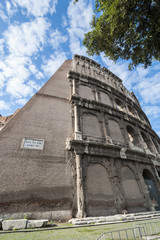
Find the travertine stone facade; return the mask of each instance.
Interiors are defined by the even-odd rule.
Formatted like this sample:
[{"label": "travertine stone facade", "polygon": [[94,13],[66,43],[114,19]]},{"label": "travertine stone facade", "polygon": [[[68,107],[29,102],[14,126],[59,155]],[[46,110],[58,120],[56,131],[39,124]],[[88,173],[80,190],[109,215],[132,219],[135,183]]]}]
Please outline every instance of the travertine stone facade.
[{"label": "travertine stone facade", "polygon": [[72,217],[99,216],[120,213],[124,211],[133,212],[160,210],[160,139],[152,129],[148,119],[142,110],[137,98],[123,86],[122,80],[108,70],[92,60],[82,56],[75,55],[73,60],[67,60],[42,88],[0,132],[0,152],[1,170],[0,179],[1,183],[0,196],[0,216],[7,214],[20,214],[26,212],[35,218],[37,217],[59,219],[68,219]]}]

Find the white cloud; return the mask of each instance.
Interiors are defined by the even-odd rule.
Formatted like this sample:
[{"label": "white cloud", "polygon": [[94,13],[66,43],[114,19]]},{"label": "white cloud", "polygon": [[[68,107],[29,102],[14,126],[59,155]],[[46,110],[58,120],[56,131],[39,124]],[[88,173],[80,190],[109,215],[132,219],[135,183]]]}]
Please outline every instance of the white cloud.
[{"label": "white cloud", "polygon": [[42,68],[44,72],[47,76],[51,77],[55,72],[62,64],[67,58],[66,53],[64,52],[55,52],[49,59],[45,60],[44,61],[44,65],[43,63]]},{"label": "white cloud", "polygon": [[93,11],[92,4],[84,0],[79,0],[79,2],[75,4],[73,4],[73,1],[70,1],[70,2],[67,13],[68,13],[68,18],[69,16],[71,28],[76,30],[77,28],[81,28],[87,31],[90,29],[90,23],[92,19],[93,13]]},{"label": "white cloud", "polygon": [[[152,103],[150,104],[160,103],[160,73],[158,73],[151,76],[146,76],[145,78],[139,79],[139,81],[135,87],[136,91],[140,93],[143,99],[144,103]],[[159,66],[160,68],[160,63]]]},{"label": "white cloud", "polygon": [[25,98],[34,94],[35,91],[39,90],[40,85],[32,81],[28,81],[32,74],[38,79],[43,78],[43,73],[39,71],[31,59],[36,53],[42,49],[46,43],[46,36],[49,29],[50,25],[46,19],[39,17],[33,21],[24,23],[20,25],[11,25],[4,33],[4,38],[0,40],[0,45],[2,49],[4,45],[8,50],[9,54],[5,56],[1,56],[0,63],[0,89],[6,88],[6,92],[15,98]]},{"label": "white cloud", "polygon": [[93,14],[93,10],[92,5],[91,3],[84,0],[79,0],[79,2],[75,4],[73,4],[73,0],[72,2],[71,0],[67,11],[67,15],[69,19],[69,24],[68,31],[70,38],[70,49],[72,54],[76,54],[75,53],[82,55],[87,55],[86,53],[86,49],[83,45],[82,47],[82,41],[84,37],[84,33],[87,33],[90,29],[90,23],[92,19]]},{"label": "white cloud", "polygon": [[53,49],[58,49],[59,46],[63,43],[64,43],[68,40],[68,36],[66,36],[62,35],[62,33],[56,29],[55,31],[50,34],[50,44],[51,44]]},{"label": "white cloud", "polygon": [[[19,98],[23,97],[32,96],[35,91],[39,90],[40,86],[34,82],[33,81],[25,82],[31,75],[35,70],[36,75],[40,73],[37,69],[33,67],[33,63],[32,65],[31,62],[30,58],[26,57],[17,57],[11,54],[7,57],[5,61],[2,65],[2,67],[0,63],[1,69],[1,77],[3,81],[3,85],[0,84],[0,87],[4,87],[5,84],[6,88],[6,92],[15,98]],[[29,67],[30,65],[31,69]]]},{"label": "white cloud", "polygon": [[36,79],[40,79],[44,77],[43,73],[37,69],[37,68],[30,60],[30,63],[28,67],[31,73],[34,75]]},{"label": "white cloud", "polygon": [[28,58],[26,57],[17,57],[11,54],[7,57],[6,57],[5,61],[1,61],[0,64],[1,77],[2,77],[6,80],[16,76],[18,77],[18,75],[22,82],[23,81],[27,78],[28,78],[30,74],[28,68],[27,70],[26,66],[28,63]]},{"label": "white cloud", "polygon": [[13,96],[15,98],[26,98],[28,96],[32,96],[34,94],[35,90],[39,90],[40,86],[38,86],[35,82],[31,81],[27,82],[29,83],[24,83],[19,77],[15,78],[17,77],[11,77],[13,78],[9,79],[8,84],[7,82],[6,92]]},{"label": "white cloud", "polygon": [[62,27],[65,27],[63,28],[67,27],[68,24],[67,19],[65,16],[62,16]]},{"label": "white cloud", "polygon": [[17,11],[17,10],[16,6],[11,4],[11,2],[7,1],[6,2],[6,10],[10,18],[13,14],[14,15]]},{"label": "white cloud", "polygon": [[26,55],[30,56],[39,50],[43,43],[44,45],[46,32],[50,25],[46,20],[45,18],[38,18],[33,21],[24,23],[19,26],[20,25],[11,25],[8,29],[4,34],[4,36],[9,52],[15,55]]},{"label": "white cloud", "polygon": [[52,0],[51,3],[52,5],[50,9],[50,13],[53,14],[55,11],[56,13],[56,5],[58,2],[58,0]]},{"label": "white cloud", "polygon": [[[160,93],[160,73],[158,72],[159,73],[154,72],[152,67],[147,67],[149,68],[145,69],[141,66],[139,66],[132,71],[128,71],[128,62],[126,61],[117,62],[116,64],[112,61],[107,58],[104,57],[104,54],[101,54],[101,58],[103,62],[107,65],[107,68],[122,79],[125,86],[129,89],[134,91],[137,96],[137,94],[142,97],[142,102],[145,104],[149,103],[154,104],[160,102],[160,97],[159,99]],[[156,68],[158,69],[157,65],[158,66],[160,70],[160,63],[158,64],[156,62]]]},{"label": "white cloud", "polygon": [[5,101],[1,100],[0,101],[0,110],[9,110],[10,109],[9,104],[8,105]]},{"label": "white cloud", "polygon": [[55,7],[57,3],[57,0],[26,0],[12,0],[12,4],[13,3],[18,6],[19,6],[24,9],[25,9],[27,14],[30,15],[30,14],[36,17],[41,17],[45,15],[50,12],[52,14],[56,11]]},{"label": "white cloud", "polygon": [[28,80],[28,84],[27,82],[28,86],[30,86],[33,90],[38,91],[39,90],[41,86],[36,83],[35,81],[31,80],[29,82]]},{"label": "white cloud", "polygon": [[0,18],[5,22],[9,21],[8,20],[8,18],[2,9],[0,9]]},{"label": "white cloud", "polygon": [[160,107],[155,105],[154,106],[148,105],[150,106],[144,106],[143,108],[146,114],[152,118],[154,118],[159,117],[160,111]]},{"label": "white cloud", "polygon": [[23,106],[24,105],[27,103],[28,99],[26,98],[21,98],[19,99],[18,99],[14,102],[16,103]]}]

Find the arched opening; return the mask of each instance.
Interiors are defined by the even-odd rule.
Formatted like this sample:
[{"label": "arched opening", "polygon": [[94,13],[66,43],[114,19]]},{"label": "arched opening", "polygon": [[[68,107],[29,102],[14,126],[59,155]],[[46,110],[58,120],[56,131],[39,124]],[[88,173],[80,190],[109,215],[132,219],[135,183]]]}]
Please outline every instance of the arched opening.
[{"label": "arched opening", "polygon": [[97,117],[95,115],[87,113],[86,112],[83,116],[83,137],[89,139],[102,139],[102,132],[100,126],[100,124]]},{"label": "arched opening", "polygon": [[134,145],[138,147],[140,147],[139,137],[138,136],[135,131],[131,126],[128,126],[126,127],[129,139],[130,142]]},{"label": "arched opening", "polygon": [[107,105],[112,106],[112,105],[111,101],[109,97],[106,93],[102,92],[100,92],[100,96],[101,102]]},{"label": "arched opening", "polygon": [[144,132],[141,132],[141,135],[145,144],[146,144],[146,147],[152,152],[154,152],[152,144],[150,140]]},{"label": "arched opening", "polygon": [[121,100],[116,98],[115,100],[116,106],[118,110],[125,111],[125,107],[122,101]]},{"label": "arched opening", "polygon": [[127,166],[123,166],[121,169],[121,177],[122,185],[124,192],[126,205],[126,209],[130,212],[135,212],[139,211],[146,210],[144,206],[144,201],[143,196],[140,191],[139,188],[137,181],[135,177],[135,175],[131,169]]},{"label": "arched opening", "polygon": [[156,167],[157,172],[158,174],[159,179],[160,177],[160,167]]},{"label": "arched opening", "polygon": [[83,85],[80,85],[79,88],[79,96],[83,98],[85,98],[91,100],[95,100],[94,97],[94,95],[91,88],[87,86]]},{"label": "arched opening", "polygon": [[159,154],[160,151],[160,146],[155,138],[152,138],[152,140],[156,149]]},{"label": "arched opening", "polygon": [[135,117],[136,117],[136,113],[134,109],[129,105],[128,104],[128,109],[130,114]]},{"label": "arched opening", "polygon": [[114,120],[110,120],[112,119],[108,120],[108,125],[111,139],[113,140],[113,143],[120,143],[124,144],[124,140],[119,124]]},{"label": "arched opening", "polygon": [[143,175],[144,181],[148,190],[149,196],[151,200],[153,209],[157,210],[158,212],[160,209],[160,194],[157,187],[152,174],[149,170],[145,169],[143,171]]},{"label": "arched opening", "polygon": [[118,212],[114,204],[114,196],[112,188],[107,170],[100,164],[97,163],[89,166],[87,171],[86,188],[86,208],[87,216],[105,216],[109,214],[113,214]]},{"label": "arched opening", "polygon": [[143,118],[142,114],[138,114],[139,117],[141,121],[145,122],[144,117]]}]

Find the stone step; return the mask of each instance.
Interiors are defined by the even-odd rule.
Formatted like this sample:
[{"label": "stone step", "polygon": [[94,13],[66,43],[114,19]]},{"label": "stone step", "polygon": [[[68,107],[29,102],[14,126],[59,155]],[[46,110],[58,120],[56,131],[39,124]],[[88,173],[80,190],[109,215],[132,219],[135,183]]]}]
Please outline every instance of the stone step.
[{"label": "stone step", "polygon": [[11,230],[17,230],[29,228],[37,228],[46,227],[48,223],[48,219],[35,220],[19,219],[17,220],[3,220],[2,223],[2,229],[6,231]]},{"label": "stone step", "polygon": [[27,220],[25,219],[20,219],[18,220],[6,220],[2,221],[2,229],[6,231],[9,230],[14,230],[25,229],[27,226]]},{"label": "stone step", "polygon": [[160,211],[156,211],[158,212],[143,212],[139,213],[125,214],[118,214],[111,216],[107,216],[93,217],[79,218],[81,219],[74,218],[68,221],[71,223],[75,225],[81,225],[94,224],[111,223],[115,223],[121,221],[132,221],[154,218],[160,217]]}]

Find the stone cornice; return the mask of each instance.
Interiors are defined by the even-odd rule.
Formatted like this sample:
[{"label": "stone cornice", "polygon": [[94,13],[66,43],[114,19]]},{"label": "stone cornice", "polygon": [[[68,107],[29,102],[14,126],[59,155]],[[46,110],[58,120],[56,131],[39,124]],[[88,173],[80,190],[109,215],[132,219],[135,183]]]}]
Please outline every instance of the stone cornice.
[{"label": "stone cornice", "polygon": [[[141,107],[138,101],[135,97],[135,95],[131,92],[130,92],[123,86],[128,95],[130,95],[130,97],[128,97],[117,89],[110,85],[91,76],[86,75],[78,73],[79,72],[71,71],[71,69],[68,73],[68,78],[71,78],[77,80],[75,81],[80,81],[84,83],[92,83],[90,84],[95,85],[111,92],[112,92],[123,99],[127,99],[128,102],[132,101],[133,105],[141,109]],[[134,98],[134,102],[133,100]]]},{"label": "stone cornice", "polygon": [[[85,154],[91,156],[107,157],[115,159],[122,159],[125,161],[131,160],[132,161],[150,164],[152,164],[154,163],[152,162],[157,160],[155,156],[146,154],[144,151],[138,151],[127,148],[123,148],[119,146],[111,144],[102,143],[86,141],[82,140],[76,140],[68,139],[67,146],[67,150],[72,151],[76,152],[75,153],[80,155]],[[123,154],[120,153],[123,151]]]},{"label": "stone cornice", "polygon": [[118,116],[116,117],[122,118],[126,121],[127,121],[143,129],[147,129],[148,132],[153,133],[151,134],[157,137],[156,133],[152,130],[152,128],[145,123],[143,122],[139,119],[135,117],[134,117],[127,113],[119,110],[115,108],[104,104],[100,102],[94,100],[90,100],[83,98],[83,99],[80,97],[76,95],[72,95],[71,98],[72,105],[73,104],[75,104],[81,107],[102,112],[107,113],[113,116]]},{"label": "stone cornice", "polygon": [[133,92],[131,92],[131,93],[127,90],[130,95],[134,96],[134,99],[136,99],[136,104],[132,99],[133,97],[130,98],[126,96],[126,95],[119,91],[115,88],[110,85],[107,84],[90,76],[84,75],[73,71],[69,71],[68,73],[68,77],[70,80],[70,78],[74,79],[78,82],[79,81],[85,83],[83,84],[87,84],[89,83],[97,86],[103,90],[108,91],[108,93],[112,93],[115,96],[122,99],[122,100],[126,102],[130,105],[131,100],[132,102],[132,107],[136,109],[139,114],[143,115],[143,116],[148,123],[149,124],[148,118],[146,116],[144,112],[143,112],[139,103]]}]

